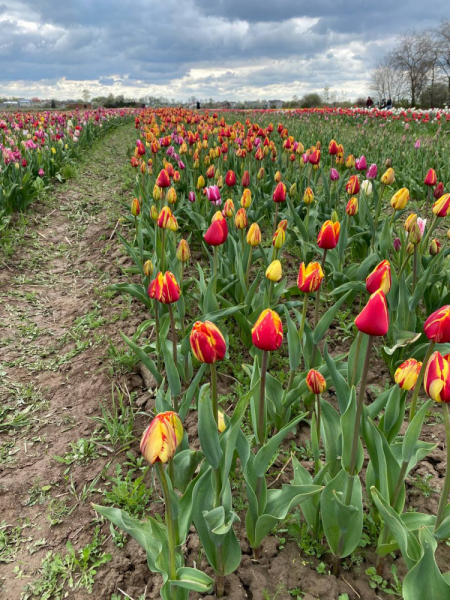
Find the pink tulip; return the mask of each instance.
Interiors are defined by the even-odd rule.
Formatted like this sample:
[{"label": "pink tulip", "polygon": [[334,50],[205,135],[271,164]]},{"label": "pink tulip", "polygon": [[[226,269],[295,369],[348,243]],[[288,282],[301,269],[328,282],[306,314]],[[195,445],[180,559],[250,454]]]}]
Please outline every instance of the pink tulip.
[{"label": "pink tulip", "polygon": [[367,179],[375,179],[377,176],[377,170],[378,172],[377,165],[375,164],[371,164],[367,171],[366,175]]}]

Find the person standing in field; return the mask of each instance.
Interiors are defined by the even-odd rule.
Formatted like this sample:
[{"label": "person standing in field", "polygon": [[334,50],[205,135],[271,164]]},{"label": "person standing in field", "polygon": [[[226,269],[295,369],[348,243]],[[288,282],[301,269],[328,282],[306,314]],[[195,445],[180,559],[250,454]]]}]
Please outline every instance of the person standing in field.
[{"label": "person standing in field", "polygon": [[369,96],[368,96],[366,101],[366,105],[367,109],[370,109],[373,105],[373,101],[371,97]]}]

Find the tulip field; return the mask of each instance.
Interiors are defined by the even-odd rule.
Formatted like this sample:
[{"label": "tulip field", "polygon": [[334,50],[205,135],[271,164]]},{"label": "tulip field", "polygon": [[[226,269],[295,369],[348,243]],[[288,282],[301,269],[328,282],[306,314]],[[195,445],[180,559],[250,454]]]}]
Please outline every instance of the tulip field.
[{"label": "tulip field", "polygon": [[[56,200],[32,203],[27,214],[38,215],[22,229],[28,245],[5,257],[0,281],[1,373],[5,383],[0,412],[0,507],[0,589],[16,600],[73,598],[186,600],[190,598],[341,600],[400,598],[407,600],[450,600],[450,172],[450,112],[307,109],[287,111],[197,111],[175,108],[99,112],[80,119],[81,135],[71,115],[42,117],[56,137],[52,147],[39,120],[19,127],[16,117],[0,121],[3,137],[0,200],[9,228],[19,227],[17,213],[38,197],[41,168],[51,189],[64,164],[79,160],[81,173],[56,191]],[[39,390],[39,400],[31,404],[23,389]],[[95,126],[102,120],[107,131],[97,137]],[[74,138],[87,140],[81,153]]]}]

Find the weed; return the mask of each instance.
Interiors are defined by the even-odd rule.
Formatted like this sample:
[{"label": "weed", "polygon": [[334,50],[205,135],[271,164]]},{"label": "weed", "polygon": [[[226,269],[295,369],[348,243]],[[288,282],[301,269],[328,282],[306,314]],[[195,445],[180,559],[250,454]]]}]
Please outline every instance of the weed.
[{"label": "weed", "polygon": [[385,594],[398,596],[402,597],[401,585],[398,579],[395,566],[394,564],[391,569],[394,579],[394,586],[390,588],[389,582],[383,579],[383,576],[377,575],[375,566],[369,568],[364,572],[370,577],[369,586],[373,589],[384,592]]},{"label": "weed", "polygon": [[127,471],[124,478],[122,474],[122,467],[117,464],[115,476],[110,478],[111,488],[109,491],[105,491],[103,496],[106,503],[116,506],[125,510],[132,516],[139,517],[143,515],[152,496],[153,489],[147,487],[143,481],[144,475],[134,479],[132,471]]},{"label": "weed", "polygon": [[100,425],[99,435],[103,434],[103,439],[115,446],[119,444],[122,449],[127,449],[135,438],[133,434],[134,416],[131,406],[127,406],[124,401],[124,393],[118,388],[116,388],[116,394],[112,391],[112,406],[110,410],[105,404],[101,404],[101,408],[102,416],[93,417],[93,420]]},{"label": "weed", "polygon": [[56,461],[69,466],[75,463],[82,465],[86,465],[89,461],[94,460],[99,456],[97,445],[91,440],[80,438],[75,442],[69,443],[70,449],[64,456],[52,456]]},{"label": "weed", "polygon": [[426,475],[427,476],[422,477],[416,474],[415,477],[409,478],[411,485],[421,491],[424,497],[427,498],[434,494],[439,492],[429,484],[428,481],[434,477],[430,474]]}]

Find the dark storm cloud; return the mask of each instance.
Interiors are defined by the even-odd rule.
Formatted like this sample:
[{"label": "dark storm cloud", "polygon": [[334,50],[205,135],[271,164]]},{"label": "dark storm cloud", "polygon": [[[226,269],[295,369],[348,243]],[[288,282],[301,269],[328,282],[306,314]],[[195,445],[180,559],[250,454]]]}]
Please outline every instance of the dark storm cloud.
[{"label": "dark storm cloud", "polygon": [[447,0],[435,0],[431,16],[418,0],[398,2],[383,0],[371,4],[321,0],[307,3],[291,0],[263,3],[259,0],[136,0],[132,3],[124,3],[120,0],[38,0],[11,0],[0,5],[0,93],[33,82],[34,89],[39,89],[39,81],[64,81],[58,88],[60,96],[74,82],[86,81],[98,91],[103,87],[118,90],[121,85],[130,94],[156,93],[181,98],[190,94],[220,96],[261,95],[259,91],[273,92],[288,97],[296,86],[303,90],[319,89],[327,84],[360,93],[370,69],[398,33],[414,26],[435,26],[446,13]]}]

